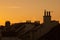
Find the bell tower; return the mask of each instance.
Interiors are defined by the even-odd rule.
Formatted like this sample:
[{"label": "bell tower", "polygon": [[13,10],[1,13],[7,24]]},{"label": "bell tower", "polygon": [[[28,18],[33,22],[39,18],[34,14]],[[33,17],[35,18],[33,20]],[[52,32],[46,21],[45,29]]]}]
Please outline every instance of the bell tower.
[{"label": "bell tower", "polygon": [[50,23],[51,22],[51,18],[50,11],[48,11],[44,10],[43,22],[46,23]]}]

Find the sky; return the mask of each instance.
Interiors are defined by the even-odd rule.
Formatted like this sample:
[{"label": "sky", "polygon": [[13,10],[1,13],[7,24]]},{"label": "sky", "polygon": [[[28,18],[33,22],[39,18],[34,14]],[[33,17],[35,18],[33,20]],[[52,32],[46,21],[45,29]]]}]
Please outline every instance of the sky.
[{"label": "sky", "polygon": [[49,11],[51,11],[52,20],[55,20],[60,21],[60,17],[59,19],[60,15],[60,0],[0,0],[0,25],[4,25],[6,21],[11,21],[9,22],[14,23],[23,22],[27,20],[36,21],[36,20],[41,22],[42,23],[43,22],[43,18],[44,10],[45,9]]}]

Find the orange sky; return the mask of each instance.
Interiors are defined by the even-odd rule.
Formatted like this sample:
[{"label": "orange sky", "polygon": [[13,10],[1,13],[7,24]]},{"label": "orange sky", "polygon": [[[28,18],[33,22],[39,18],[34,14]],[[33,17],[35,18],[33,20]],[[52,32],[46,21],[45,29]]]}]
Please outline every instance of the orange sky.
[{"label": "orange sky", "polygon": [[16,22],[20,22],[28,20],[33,20],[31,21],[40,20],[42,23],[43,18],[42,20],[43,16],[43,13],[44,9],[50,10],[51,11],[52,19],[57,20],[59,20],[60,22],[60,17],[59,19],[60,15],[59,12],[60,14],[60,7],[59,3],[60,5],[60,0],[0,0],[0,25],[4,25],[4,24],[6,20],[10,20],[12,23]]}]

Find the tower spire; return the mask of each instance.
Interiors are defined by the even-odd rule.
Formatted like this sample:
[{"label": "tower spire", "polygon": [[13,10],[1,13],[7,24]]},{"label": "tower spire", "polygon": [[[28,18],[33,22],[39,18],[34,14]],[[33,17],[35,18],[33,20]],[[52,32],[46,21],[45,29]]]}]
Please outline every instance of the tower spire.
[{"label": "tower spire", "polygon": [[51,22],[51,18],[50,11],[48,11],[44,10],[44,16],[43,17],[44,23],[50,23]]},{"label": "tower spire", "polygon": [[44,10],[44,16],[46,16],[46,10]]},{"label": "tower spire", "polygon": [[47,16],[49,16],[49,12],[47,10]]},{"label": "tower spire", "polygon": [[50,14],[50,10],[49,12],[49,16],[52,16]]}]

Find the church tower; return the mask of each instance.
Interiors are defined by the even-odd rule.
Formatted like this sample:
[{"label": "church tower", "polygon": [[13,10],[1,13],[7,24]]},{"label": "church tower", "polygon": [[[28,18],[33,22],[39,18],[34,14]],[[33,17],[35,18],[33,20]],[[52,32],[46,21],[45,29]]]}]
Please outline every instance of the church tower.
[{"label": "church tower", "polygon": [[43,22],[46,23],[50,23],[51,22],[51,18],[50,11],[48,11],[44,10]]}]

